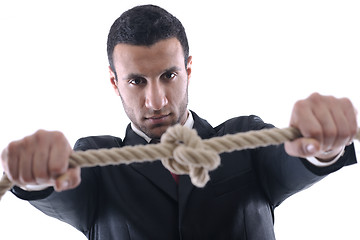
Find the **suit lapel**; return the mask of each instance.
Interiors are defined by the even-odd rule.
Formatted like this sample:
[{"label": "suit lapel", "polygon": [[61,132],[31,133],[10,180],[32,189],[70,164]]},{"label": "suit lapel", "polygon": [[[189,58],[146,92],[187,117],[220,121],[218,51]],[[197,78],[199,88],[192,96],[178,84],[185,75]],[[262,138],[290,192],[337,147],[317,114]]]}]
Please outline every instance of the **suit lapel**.
[{"label": "suit lapel", "polygon": [[154,161],[156,162],[137,163],[129,165],[136,171],[147,178],[149,180],[155,185],[172,198],[177,201],[178,201],[177,194],[177,185],[170,173],[162,164],[160,161]]},{"label": "suit lapel", "polygon": [[[145,177],[155,185],[172,198],[177,201],[178,200],[177,195],[177,185],[171,175],[169,171],[162,165],[161,161],[155,161],[153,162],[135,163],[128,165],[140,174]],[[136,145],[142,145],[149,144],[145,140],[134,132],[131,128],[129,123],[126,131],[126,135],[124,139],[124,144],[133,146]]]},{"label": "suit lapel", "polygon": [[[182,220],[185,208],[186,208],[186,204],[192,191],[195,187],[192,183],[190,177],[187,175],[181,175],[179,178],[179,184],[178,188],[179,194],[179,213],[180,221]],[[196,114],[193,112],[191,112],[193,116],[194,120],[194,124],[193,128],[197,131],[198,135],[203,139],[207,139],[215,135],[217,133],[216,132],[213,128],[206,120],[202,119]]]}]

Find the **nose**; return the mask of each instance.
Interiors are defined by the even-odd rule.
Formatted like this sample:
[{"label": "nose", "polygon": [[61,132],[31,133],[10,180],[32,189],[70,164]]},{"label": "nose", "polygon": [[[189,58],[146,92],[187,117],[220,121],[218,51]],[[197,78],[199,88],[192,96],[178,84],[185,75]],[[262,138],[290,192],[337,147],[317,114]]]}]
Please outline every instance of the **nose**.
[{"label": "nose", "polygon": [[145,107],[149,109],[157,111],[158,110],[160,110],[169,103],[167,98],[166,95],[165,87],[161,85],[162,84],[156,81],[148,84],[148,88],[146,92]]}]

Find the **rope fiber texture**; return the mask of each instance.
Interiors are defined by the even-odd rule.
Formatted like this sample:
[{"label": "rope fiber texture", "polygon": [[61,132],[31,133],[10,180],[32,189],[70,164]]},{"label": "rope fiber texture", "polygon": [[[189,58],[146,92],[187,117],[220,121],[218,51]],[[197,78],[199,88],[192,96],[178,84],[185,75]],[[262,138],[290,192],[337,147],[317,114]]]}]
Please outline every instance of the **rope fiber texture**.
[{"label": "rope fiber texture", "polygon": [[[220,164],[219,153],[230,152],[237,150],[251,149],[255,148],[281,144],[287,141],[291,141],[301,137],[300,132],[296,129],[291,127],[282,129],[273,128],[254,131],[243,132],[202,140],[194,129],[190,129],[181,125],[177,125],[169,128],[162,136],[160,143],[156,144],[128,146],[117,148],[80,151],[76,151],[72,153],[69,159],[69,167],[89,167],[135,163],[136,162],[156,161],[160,159],[165,168],[176,174],[188,174],[193,184],[198,187],[204,187],[210,178],[208,172],[217,168]],[[0,200],[5,193],[14,186],[5,173],[0,181]],[[360,140],[360,129],[358,129],[355,139]]]}]

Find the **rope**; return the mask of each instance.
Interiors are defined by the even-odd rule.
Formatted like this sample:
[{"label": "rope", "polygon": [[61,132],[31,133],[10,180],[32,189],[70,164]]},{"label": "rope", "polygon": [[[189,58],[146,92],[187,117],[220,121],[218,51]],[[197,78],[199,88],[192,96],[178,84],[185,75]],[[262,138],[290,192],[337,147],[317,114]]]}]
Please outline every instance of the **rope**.
[{"label": "rope", "polygon": [[[282,129],[273,128],[225,135],[225,136],[202,140],[197,134],[195,130],[184,127],[180,125],[177,125],[169,128],[161,137],[161,143],[157,144],[130,146],[119,148],[80,151],[76,151],[71,154],[69,160],[69,167],[87,167],[126,164],[137,162],[141,162],[154,161],[160,159],[165,167],[172,172],[176,174],[188,174],[193,184],[198,187],[203,187],[210,180],[208,172],[217,168],[220,163],[219,153],[230,152],[237,150],[251,149],[273,145],[277,145],[301,137],[300,132],[296,129],[291,127]],[[4,173],[0,182],[0,199],[6,192],[14,186],[14,185]],[[360,128],[354,138],[360,141]]]}]

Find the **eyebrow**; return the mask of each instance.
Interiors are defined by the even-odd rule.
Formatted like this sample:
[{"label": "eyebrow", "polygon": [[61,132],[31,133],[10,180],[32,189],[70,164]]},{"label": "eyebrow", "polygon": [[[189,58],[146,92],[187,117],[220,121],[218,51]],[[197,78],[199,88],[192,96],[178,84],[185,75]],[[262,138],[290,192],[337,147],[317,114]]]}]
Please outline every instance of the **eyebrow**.
[{"label": "eyebrow", "polygon": [[125,80],[139,78],[146,78],[145,75],[133,73],[131,73],[127,75],[122,79]]},{"label": "eyebrow", "polygon": [[[127,75],[122,79],[125,80],[139,78],[146,78],[146,76],[142,74],[132,73],[131,73]],[[168,68],[162,71],[161,74],[171,72],[176,72],[181,70],[181,68],[177,66],[173,66],[173,67]]]},{"label": "eyebrow", "polygon": [[164,70],[163,73],[180,71],[182,69],[176,66],[174,66],[169,68]]}]

